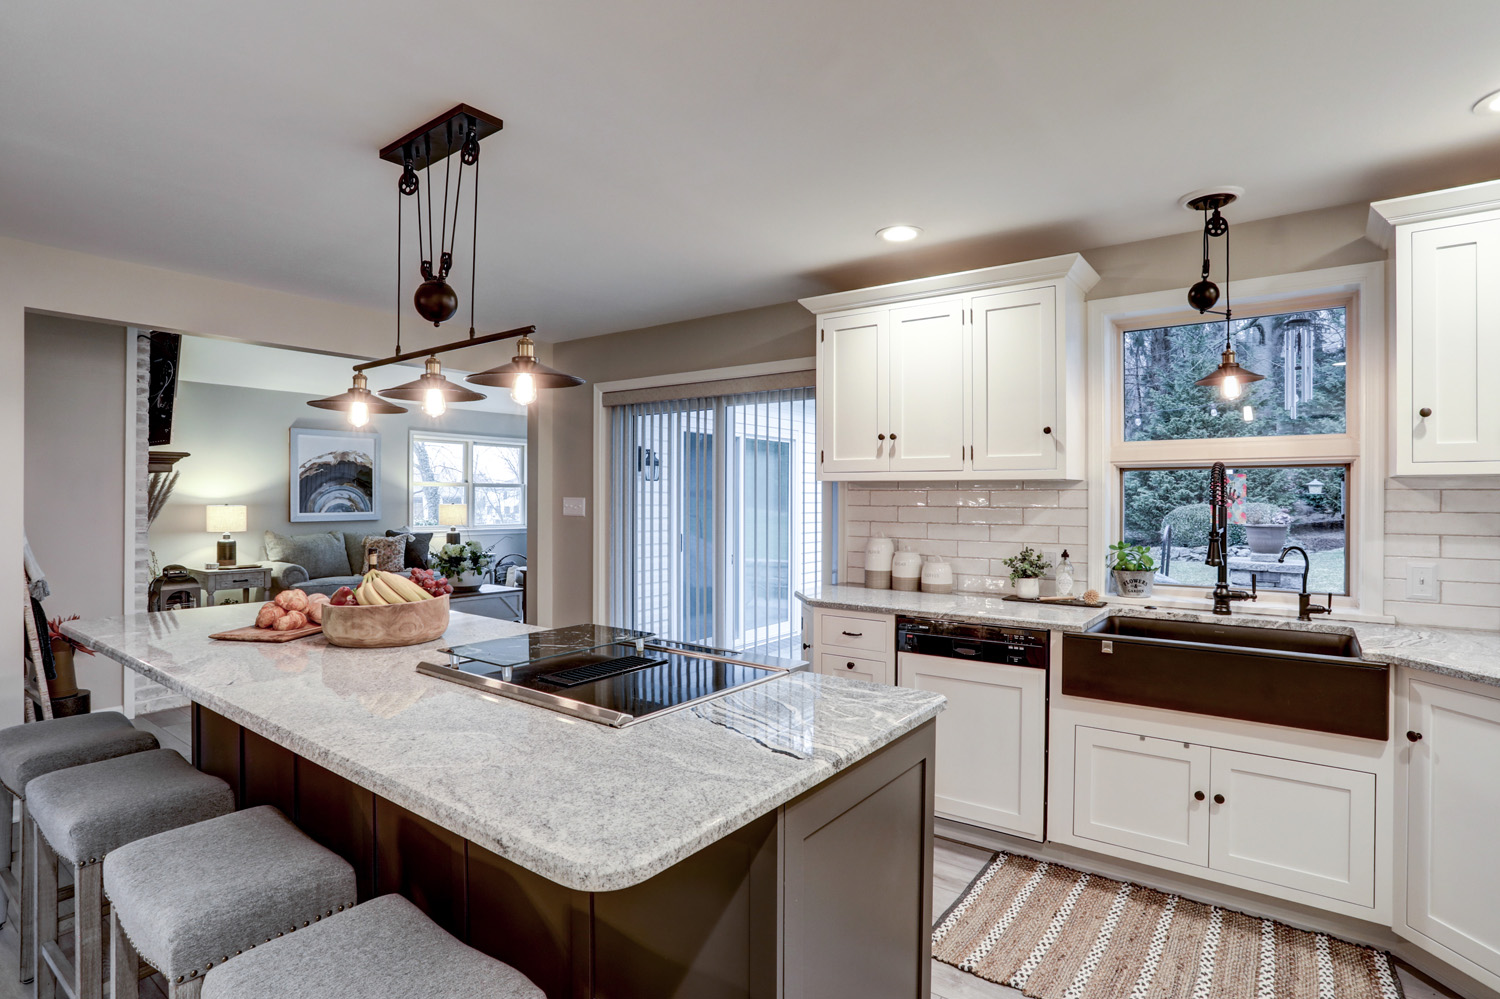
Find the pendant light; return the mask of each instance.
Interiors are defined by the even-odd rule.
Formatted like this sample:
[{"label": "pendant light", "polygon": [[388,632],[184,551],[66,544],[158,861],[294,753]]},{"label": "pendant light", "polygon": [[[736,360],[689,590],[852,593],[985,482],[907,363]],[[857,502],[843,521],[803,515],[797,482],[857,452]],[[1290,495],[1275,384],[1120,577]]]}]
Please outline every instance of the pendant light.
[{"label": "pendant light", "polygon": [[405,408],[386,401],[368,390],[367,376],[361,371],[356,371],[353,376],[353,384],[349,390],[339,395],[310,401],[308,405],[316,408],[346,412],[349,424],[357,429],[368,424],[370,416],[375,414],[389,415],[409,412]]},{"label": "pendant light", "polygon": [[[1229,256],[1228,223],[1219,210],[1236,200],[1240,191],[1218,188],[1186,195],[1182,200],[1183,207],[1204,213],[1202,274],[1199,281],[1190,288],[1187,295],[1189,305],[1200,313],[1224,316],[1225,342],[1220,363],[1214,370],[1193,384],[1215,388],[1220,398],[1229,401],[1239,399],[1247,383],[1262,380],[1266,377],[1239,366],[1231,341],[1232,317],[1228,293],[1229,277]],[[1213,309],[1220,296],[1220,287],[1210,279],[1210,239],[1224,237],[1225,255],[1225,273],[1224,308],[1221,312]]]},{"label": "pendant light", "polygon": [[509,388],[512,400],[525,407],[535,401],[538,389],[564,388],[583,384],[584,380],[541,364],[535,359],[534,344],[529,335],[523,335],[517,342],[517,353],[509,363],[471,375],[465,380],[474,384]]},{"label": "pendant light", "polygon": [[442,375],[440,363],[435,355],[429,355],[425,362],[425,373],[417,379],[383,391],[379,393],[386,398],[420,403],[422,411],[427,415],[435,418],[443,415],[449,403],[482,401],[486,397],[449,380]]}]

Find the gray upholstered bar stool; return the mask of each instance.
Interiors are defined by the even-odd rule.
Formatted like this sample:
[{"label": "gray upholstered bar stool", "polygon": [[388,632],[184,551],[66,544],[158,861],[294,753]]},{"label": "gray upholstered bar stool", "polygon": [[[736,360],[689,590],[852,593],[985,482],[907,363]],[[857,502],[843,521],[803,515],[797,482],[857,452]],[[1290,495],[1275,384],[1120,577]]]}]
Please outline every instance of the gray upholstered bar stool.
[{"label": "gray upholstered bar stool", "polygon": [[[157,749],[57,771],[34,779],[28,787],[29,815],[36,828],[35,926],[39,960],[35,971],[37,999],[52,999],[58,979],[72,999],[101,999],[103,972],[102,911],[102,864],[107,855],[130,842],[233,812],[235,801],[228,783],[198,771],[173,750]],[[70,963],[58,942],[57,887],[59,860],[70,865],[74,884],[74,957]]]},{"label": "gray upholstered bar stool", "polygon": [[410,996],[425,999],[543,999],[544,994],[519,971],[460,942],[441,929],[401,895],[387,895],[359,905],[294,936],[272,941],[210,972],[203,982],[201,999],[263,999],[274,996],[295,996],[299,999],[387,999]]},{"label": "gray upholstered bar stool", "polygon": [[137,976],[141,958],[167,977],[169,999],[198,997],[205,972],[253,948],[313,924],[353,906],[356,896],[355,873],[347,862],[302,834],[273,807],[260,806],[137,840],[106,856],[102,881],[110,906],[110,975],[113,999],[138,999]]},{"label": "gray upholstered bar stool", "polygon": [[[0,811],[4,811],[0,839],[0,883],[7,895],[6,913],[13,904],[20,924],[20,977],[22,982],[30,981],[28,971],[36,965],[35,928],[31,920],[34,907],[28,902],[35,877],[33,827],[28,820],[26,789],[30,781],[49,772],[158,748],[156,737],[134,728],[125,716],[117,712],[102,712],[0,728]],[[21,799],[21,845],[15,871],[11,866],[11,835],[10,816],[14,799]]]}]

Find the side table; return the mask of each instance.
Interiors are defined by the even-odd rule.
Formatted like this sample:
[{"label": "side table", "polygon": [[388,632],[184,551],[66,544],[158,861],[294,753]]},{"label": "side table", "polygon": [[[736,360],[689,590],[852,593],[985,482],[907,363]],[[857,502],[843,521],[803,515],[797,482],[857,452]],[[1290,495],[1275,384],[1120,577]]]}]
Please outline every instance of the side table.
[{"label": "side table", "polygon": [[250,604],[250,591],[252,587],[262,589],[263,594],[268,593],[272,582],[272,570],[266,567],[250,566],[246,567],[189,569],[189,571],[204,590],[204,605],[211,606],[215,605],[217,591],[242,589],[244,604]]},{"label": "side table", "polygon": [[450,607],[455,610],[515,622],[523,622],[523,617],[521,601],[524,592],[521,587],[484,584],[476,591],[468,593],[455,593],[450,596]]}]

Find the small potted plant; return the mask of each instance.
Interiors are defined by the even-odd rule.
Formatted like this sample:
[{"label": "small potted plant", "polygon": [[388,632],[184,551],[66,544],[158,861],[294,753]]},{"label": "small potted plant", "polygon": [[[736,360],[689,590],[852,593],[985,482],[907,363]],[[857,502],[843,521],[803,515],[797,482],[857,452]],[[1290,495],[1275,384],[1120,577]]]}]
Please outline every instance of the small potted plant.
[{"label": "small potted plant", "polygon": [[482,584],[485,571],[493,560],[493,555],[474,540],[466,543],[448,544],[441,545],[432,556],[431,567],[450,581],[455,590],[475,590]]},{"label": "small potted plant", "polygon": [[1149,597],[1152,592],[1156,570],[1154,559],[1145,545],[1133,545],[1121,541],[1110,545],[1106,566],[1111,569],[1117,592],[1123,596]]},{"label": "small potted plant", "polygon": [[1252,503],[1246,505],[1246,521],[1245,528],[1248,547],[1253,554],[1279,554],[1286,542],[1291,516],[1287,513],[1270,503]]},{"label": "small potted plant", "polygon": [[1040,580],[1051,567],[1051,563],[1047,558],[1026,545],[1018,554],[1002,561],[1011,570],[1010,579],[1015,587],[1017,596],[1030,600],[1038,599],[1040,595]]},{"label": "small potted plant", "polygon": [[51,698],[56,699],[70,697],[78,693],[74,655],[75,651],[92,656],[94,651],[65,636],[61,629],[66,622],[78,620],[80,616],[75,614],[65,618],[59,616],[48,621],[49,638],[56,677],[50,684]]}]

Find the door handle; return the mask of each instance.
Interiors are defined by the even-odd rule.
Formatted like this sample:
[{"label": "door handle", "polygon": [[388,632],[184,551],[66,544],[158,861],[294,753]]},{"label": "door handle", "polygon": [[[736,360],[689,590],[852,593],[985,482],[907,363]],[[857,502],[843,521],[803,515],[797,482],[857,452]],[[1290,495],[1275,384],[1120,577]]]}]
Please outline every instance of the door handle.
[{"label": "door handle", "polygon": [[1410,742],[1415,743],[1421,741],[1423,737],[1422,733],[1411,731],[1407,731],[1406,737]]},{"label": "door handle", "polygon": [[1215,794],[1213,797],[1214,802],[1221,805],[1225,803],[1226,799],[1222,794]]}]

